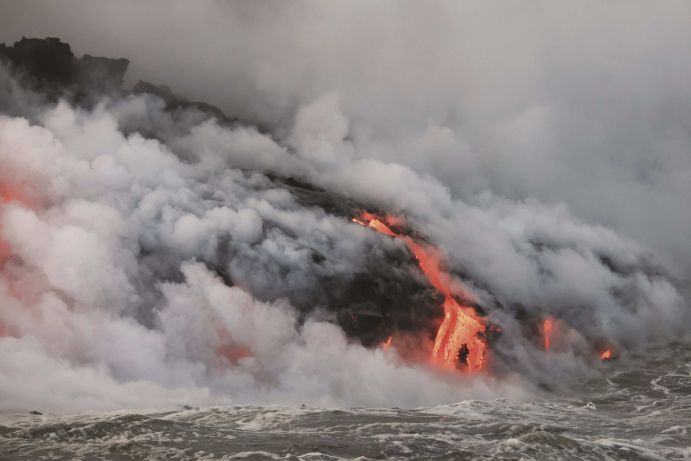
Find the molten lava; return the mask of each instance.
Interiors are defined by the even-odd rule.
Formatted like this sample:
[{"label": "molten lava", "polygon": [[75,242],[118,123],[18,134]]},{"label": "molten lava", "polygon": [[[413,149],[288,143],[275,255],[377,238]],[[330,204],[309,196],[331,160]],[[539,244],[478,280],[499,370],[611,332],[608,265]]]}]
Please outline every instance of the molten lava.
[{"label": "molten lava", "polygon": [[[0,183],[0,212],[3,205],[14,201],[21,202],[23,201],[23,196],[16,189],[9,186],[5,184]],[[10,250],[8,244],[0,237],[0,265],[8,259],[10,255]],[[0,224],[1,227],[1,221]]]},{"label": "molten lava", "polygon": [[[2,269],[11,256],[11,250],[8,244],[2,238],[3,225],[2,218],[3,209],[5,205],[12,202],[16,202],[29,207],[32,203],[31,201],[21,188],[9,185],[8,183],[0,182],[0,267]],[[4,281],[10,293],[18,298],[21,294],[12,280],[9,279]],[[11,335],[11,329],[0,323],[0,337]]]},{"label": "molten lava", "polygon": [[429,282],[438,292],[444,296],[443,308],[444,314],[443,320],[437,332],[431,356],[432,362],[447,368],[461,368],[471,373],[484,369],[487,346],[484,335],[486,329],[485,325],[472,307],[460,304],[453,295],[450,286],[453,278],[441,268],[442,255],[436,248],[421,244],[409,236],[393,231],[390,226],[397,226],[403,224],[399,218],[391,217],[380,217],[364,211],[359,218],[353,218],[354,222],[371,228],[383,234],[402,240],[410,251],[414,254],[423,273]]},{"label": "molten lava", "polygon": [[600,352],[600,359],[604,361],[609,360],[612,358],[613,354],[612,349],[608,348]]},{"label": "molten lava", "polygon": [[386,341],[384,341],[381,345],[382,349],[385,350],[389,349],[391,347],[393,339],[393,336],[389,336]]},{"label": "molten lava", "polygon": [[554,321],[550,318],[548,318],[543,321],[542,326],[542,330],[544,342],[544,347],[545,351],[549,351],[551,343],[552,332],[553,334]]}]

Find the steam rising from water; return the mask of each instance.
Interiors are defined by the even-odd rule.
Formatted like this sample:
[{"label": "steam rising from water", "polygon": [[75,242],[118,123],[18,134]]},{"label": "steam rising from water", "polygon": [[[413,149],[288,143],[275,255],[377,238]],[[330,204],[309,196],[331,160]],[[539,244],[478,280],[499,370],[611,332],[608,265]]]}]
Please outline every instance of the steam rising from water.
[{"label": "steam rising from water", "polygon": [[[1,369],[3,393],[13,405],[60,409],[156,406],[191,403],[270,402],[305,402],[324,405],[413,405],[492,394],[507,384],[471,380],[459,387],[456,377],[435,377],[433,373],[402,363],[392,351],[369,350],[348,341],[337,325],[314,318],[300,324],[292,306],[278,298],[289,290],[309,290],[319,271],[345,275],[363,263],[368,247],[380,239],[346,220],[300,206],[287,190],[275,188],[263,174],[231,168],[232,158],[198,145],[200,133],[206,131],[229,140],[224,147],[242,155],[234,146],[244,141],[251,155],[258,144],[272,147],[277,161],[292,155],[256,132],[243,128],[228,131],[213,124],[197,127],[179,143],[198,146],[199,161],[184,163],[165,145],[136,134],[125,137],[118,129],[118,116],[149,104],[145,99],[136,99],[86,113],[62,103],[45,111],[36,125],[21,118],[0,118],[1,162],[12,170],[12,187],[38,198],[31,206],[12,199],[2,205],[2,235],[13,256],[2,265],[0,318],[3,328]],[[216,262],[223,253],[225,268],[236,286],[230,287],[200,261]],[[318,268],[312,258],[313,249],[328,257]],[[265,304],[249,294],[253,292],[277,301]],[[221,241],[229,248],[219,254]]]},{"label": "steam rising from water", "polygon": [[[561,125],[554,128],[559,140],[547,135],[563,106],[548,98],[519,106],[503,123],[494,143],[483,120],[444,109],[442,93],[428,112],[418,110],[426,104],[410,96],[415,113],[390,118],[397,104],[377,112],[337,78],[322,77],[315,92],[296,88],[291,74],[282,89],[268,76],[274,101],[252,91],[259,104],[273,101],[269,112],[250,104],[242,107],[258,119],[275,110],[272,136],[245,125],[224,126],[191,110],[173,117],[158,99],[149,95],[107,99],[91,110],[44,102],[4,75],[0,124],[1,191],[0,226],[2,263],[0,281],[0,392],[12,406],[60,410],[226,403],[308,403],[318,405],[414,406],[496,396],[523,397],[540,387],[567,387],[598,371],[598,345],[611,344],[621,353],[680,335],[688,323],[686,305],[673,276],[683,277],[687,253],[672,258],[625,237],[625,232],[577,219],[566,205],[525,197],[551,195],[538,167],[536,188],[525,187],[525,171],[494,165],[514,151],[530,165],[551,168],[555,178],[568,176],[574,152]],[[444,253],[461,293],[461,275],[491,323],[501,326],[503,336],[493,345],[491,374],[471,377],[440,373],[401,359],[395,348],[367,349],[347,337],[335,323],[332,306],[320,305],[316,294],[323,279],[346,279],[366,269],[370,253],[405,252],[403,243],[373,232],[327,210],[302,203],[290,188],[274,177],[292,177],[375,208],[398,214]],[[650,237],[646,226],[631,230],[657,249],[680,247],[677,233],[661,224],[667,237]],[[568,181],[561,197],[574,204],[580,215],[600,220],[600,207],[587,205]],[[644,208],[670,190],[661,186],[649,194],[624,179],[614,185],[617,190],[636,190]],[[534,336],[546,318],[555,319],[548,352],[542,338]],[[480,95],[483,117],[492,118],[496,108]],[[684,191],[686,182],[675,175],[671,189]],[[624,210],[616,221],[631,222],[635,213]],[[581,121],[583,113],[567,111],[567,119]],[[302,313],[288,298],[312,308]],[[366,74],[361,88],[376,89]],[[478,147],[489,159],[473,161]],[[669,194],[672,208],[683,194]],[[402,93],[394,84],[391,99]],[[443,80],[438,88],[454,87]],[[565,83],[560,73],[554,84]]]},{"label": "steam rising from water", "polygon": [[691,262],[687,233],[691,220],[685,197],[691,195],[688,125],[691,121],[691,28],[687,27],[691,6],[684,0],[651,3],[645,0],[603,2],[592,0],[570,4],[543,1],[531,6],[512,0],[495,5],[473,0],[421,2],[352,0],[335,5],[307,0],[266,3],[204,0],[174,6],[164,0],[104,2],[65,0],[60,2],[0,0],[0,41],[11,42],[23,36],[60,36],[80,53],[129,58],[132,62],[129,78],[167,84],[192,99],[211,102],[244,119],[258,120],[287,134],[299,108],[333,91],[341,96],[343,112],[350,123],[348,138],[357,145],[354,156],[394,162],[433,176],[466,202],[486,190],[519,200],[534,197],[547,204],[567,203],[576,216],[613,228],[651,247],[667,266],[688,280]]},{"label": "steam rising from water", "polygon": [[[164,142],[120,131],[147,117],[166,118],[150,97],[133,97],[104,104],[88,112],[63,103],[44,109],[35,121],[4,116],[0,120],[0,161],[12,174],[3,177],[4,184],[33,199],[31,203],[11,200],[2,205],[2,235],[13,255],[2,267],[0,318],[7,335],[1,340],[2,393],[18,406],[39,405],[49,408],[151,406],[193,402],[301,402],[348,405],[413,405],[495,395],[521,395],[539,380],[554,382],[581,375],[590,363],[577,352],[588,348],[586,338],[604,337],[625,347],[667,335],[680,317],[681,298],[666,278],[648,269],[646,251],[608,230],[579,223],[563,209],[486,197],[482,206],[472,206],[453,198],[441,183],[401,165],[343,155],[355,148],[345,140],[348,123],[332,95],[300,110],[289,140],[295,153],[249,127],[224,128],[211,121],[174,131]],[[523,304],[526,309],[568,319],[573,328],[564,338],[560,355],[548,356],[522,338],[511,308],[489,310],[488,316],[502,325],[507,336],[498,349],[515,363],[502,378],[445,376],[401,361],[392,350],[368,350],[347,340],[338,326],[313,316],[301,324],[293,308],[281,298],[291,291],[309,293],[320,272],[343,277],[363,265],[370,247],[400,245],[342,218],[300,205],[287,189],[279,187],[260,171],[275,173],[289,171],[326,187],[406,215],[446,251],[453,262],[485,286],[471,287],[480,295]],[[234,286],[227,285],[202,262],[217,264],[219,259]],[[311,258],[314,250],[326,256],[320,265]]]}]

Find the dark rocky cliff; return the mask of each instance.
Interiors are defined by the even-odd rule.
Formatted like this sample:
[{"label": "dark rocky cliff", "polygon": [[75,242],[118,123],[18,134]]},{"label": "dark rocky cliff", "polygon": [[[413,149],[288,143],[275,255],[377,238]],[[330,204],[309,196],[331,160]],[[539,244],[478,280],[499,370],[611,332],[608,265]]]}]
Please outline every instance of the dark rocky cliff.
[{"label": "dark rocky cliff", "polygon": [[121,90],[129,62],[126,58],[116,59],[86,55],[78,59],[72,51],[70,45],[57,38],[38,39],[34,38],[23,38],[10,46],[0,43],[0,57],[22,80],[24,86],[54,97],[63,94],[69,94],[76,98],[82,98],[88,94],[113,92]]},{"label": "dark rocky cliff", "polygon": [[232,123],[238,120],[229,117],[219,108],[207,103],[188,100],[176,94],[165,85],[156,85],[140,80],[131,91],[124,87],[124,80],[130,61],[124,58],[115,59],[106,57],[99,57],[86,54],[81,57],[76,57],[70,45],[57,38],[23,38],[11,45],[0,44],[0,59],[21,81],[23,87],[36,91],[52,99],[63,97],[80,105],[89,105],[106,95],[149,94],[159,98],[164,102],[166,111],[177,112],[192,109],[223,123]]}]

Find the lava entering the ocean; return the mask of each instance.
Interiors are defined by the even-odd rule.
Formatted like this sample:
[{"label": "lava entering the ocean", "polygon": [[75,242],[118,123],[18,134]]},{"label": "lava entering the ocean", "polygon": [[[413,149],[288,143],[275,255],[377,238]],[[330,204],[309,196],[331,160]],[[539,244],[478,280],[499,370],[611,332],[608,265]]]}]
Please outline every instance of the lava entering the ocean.
[{"label": "lava entering the ocean", "polygon": [[444,296],[443,309],[444,314],[442,323],[438,329],[431,355],[432,362],[446,368],[459,369],[470,372],[476,372],[484,369],[486,361],[487,344],[484,337],[486,326],[472,307],[461,304],[453,295],[450,288],[452,277],[441,268],[442,256],[438,249],[416,242],[412,237],[392,230],[391,226],[398,226],[403,224],[399,217],[381,217],[364,211],[354,222],[373,229],[388,236],[402,240],[416,258],[420,268],[428,281],[438,292]]}]

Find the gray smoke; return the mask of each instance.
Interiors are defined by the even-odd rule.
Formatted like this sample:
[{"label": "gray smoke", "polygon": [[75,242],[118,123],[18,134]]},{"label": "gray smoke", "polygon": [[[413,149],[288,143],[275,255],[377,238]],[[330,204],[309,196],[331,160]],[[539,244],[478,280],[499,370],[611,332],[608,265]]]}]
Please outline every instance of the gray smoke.
[{"label": "gray smoke", "polygon": [[[691,223],[686,197],[691,195],[691,98],[691,33],[686,2],[626,2],[490,6],[473,3],[349,2],[344,4],[199,2],[173,6],[159,2],[1,2],[0,39],[10,42],[22,35],[61,36],[79,52],[131,58],[133,76],[172,85],[180,94],[222,105],[228,113],[270,127],[271,135],[245,124],[230,126],[193,114],[172,118],[159,99],[147,95],[107,99],[91,110],[45,103],[6,76],[0,120],[0,184],[11,184],[32,197],[31,204],[9,203],[1,207],[2,236],[13,252],[0,277],[1,381],[5,407],[37,405],[58,410],[250,402],[311,403],[321,405],[424,405],[470,398],[527,395],[539,383],[565,386],[595,372],[592,345],[604,340],[624,351],[679,337],[690,323],[682,290],[691,270],[687,228]],[[364,270],[371,252],[405,252],[401,243],[376,234],[322,208],[307,205],[273,177],[292,177],[376,208],[399,214],[447,254],[448,263],[504,332],[494,351],[497,378],[448,376],[402,360],[393,350],[367,349],[344,336],[318,291],[324,279],[346,279]],[[562,320],[556,350],[545,354],[523,329],[548,315]],[[307,313],[295,307],[313,304]]]},{"label": "gray smoke", "polygon": [[73,45],[77,52],[131,58],[131,77],[168,84],[189,98],[216,103],[243,119],[263,121],[279,129],[289,126],[299,107],[328,93],[338,93],[350,125],[349,137],[357,146],[355,154],[395,162],[434,176],[465,201],[486,190],[515,199],[536,198],[549,204],[566,203],[574,214],[626,234],[653,248],[671,269],[688,280],[691,256],[687,230],[691,224],[685,197],[691,194],[689,144],[691,81],[691,29],[687,26],[691,7],[685,0],[673,0],[653,5],[645,0],[602,2],[503,2],[500,6],[472,1],[426,2],[352,1],[332,6],[310,1],[260,3],[204,1],[174,5],[160,1],[100,2],[70,0],[1,2],[0,40],[13,41],[22,36],[59,36]]}]

